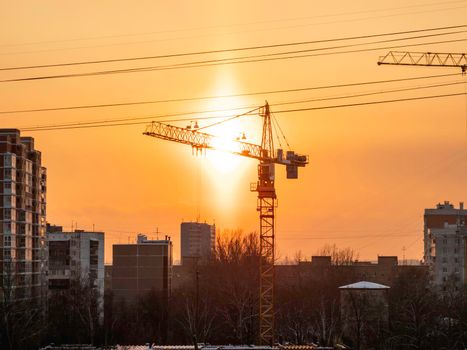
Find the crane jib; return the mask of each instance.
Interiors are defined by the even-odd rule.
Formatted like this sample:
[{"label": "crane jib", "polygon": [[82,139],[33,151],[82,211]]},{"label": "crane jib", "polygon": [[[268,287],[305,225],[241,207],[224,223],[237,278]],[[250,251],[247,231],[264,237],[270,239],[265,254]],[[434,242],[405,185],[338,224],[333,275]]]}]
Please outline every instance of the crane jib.
[{"label": "crane jib", "polygon": [[222,138],[213,135],[197,131],[196,129],[191,129],[183,128],[158,122],[152,122],[143,134],[148,136],[189,145],[198,150],[211,149],[231,153],[242,156],[259,160],[263,162],[268,162],[288,166],[304,167],[308,162],[308,157],[303,155],[296,154],[292,151],[287,151],[286,157],[283,157],[283,150],[277,149],[276,156],[270,157],[268,153],[259,145],[236,140],[231,140],[220,142],[215,142]]}]

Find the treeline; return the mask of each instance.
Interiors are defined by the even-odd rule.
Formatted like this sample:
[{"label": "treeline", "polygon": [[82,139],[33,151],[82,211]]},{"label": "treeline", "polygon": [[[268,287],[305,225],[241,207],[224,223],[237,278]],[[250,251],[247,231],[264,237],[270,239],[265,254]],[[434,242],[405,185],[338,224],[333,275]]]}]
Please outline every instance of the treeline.
[{"label": "treeline", "polygon": [[[259,319],[259,243],[257,234],[241,234],[237,232],[219,237],[213,257],[205,264],[193,265],[185,284],[173,291],[168,302],[154,290],[133,303],[114,300],[111,291],[106,291],[103,323],[99,319],[99,307],[94,300],[93,290],[85,283],[74,283],[70,289],[55,294],[49,301],[49,312],[43,315],[30,305],[19,304],[1,308],[0,349],[37,349],[39,344],[59,343],[91,343],[99,345],[156,343],[161,344],[191,344],[195,342],[215,344],[257,344]],[[367,310],[367,303],[353,303],[351,311],[359,317],[344,320],[341,316],[341,301],[338,286],[358,281],[343,268],[339,269],[339,264],[347,264],[352,260],[353,251],[334,249],[328,250],[337,266],[311,279],[306,274],[276,284],[276,340],[282,343],[307,344],[314,342],[326,347],[342,343],[357,349],[464,349],[467,344],[467,304],[463,292],[451,288],[439,295],[430,284],[429,276],[420,269],[406,269],[396,277],[388,293],[387,322],[379,323]]]}]

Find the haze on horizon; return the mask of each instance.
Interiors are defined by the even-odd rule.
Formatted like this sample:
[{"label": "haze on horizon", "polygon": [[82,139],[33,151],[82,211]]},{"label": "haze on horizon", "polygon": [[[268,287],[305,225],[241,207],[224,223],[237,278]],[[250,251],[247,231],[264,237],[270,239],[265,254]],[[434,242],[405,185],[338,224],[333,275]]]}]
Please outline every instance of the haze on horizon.
[{"label": "haze on horizon", "polygon": [[[423,210],[445,200],[456,204],[467,199],[467,99],[465,95],[445,98],[275,114],[293,150],[310,156],[310,165],[300,171],[299,180],[285,180],[285,169],[276,168],[276,185],[279,201],[277,216],[277,250],[279,257],[293,257],[298,250],[308,257],[327,243],[354,249],[361,259],[376,259],[377,255],[402,255],[404,246],[406,258],[422,259]],[[56,1],[2,3],[0,13],[0,68],[93,60],[161,55],[369,35],[466,24],[467,1],[342,1],[314,3],[307,1],[278,2],[241,0],[236,2],[202,1],[181,3],[142,1],[136,6],[130,1],[110,1],[69,3]],[[326,98],[352,94],[376,93],[372,96],[292,105],[296,108],[303,108],[466,92],[467,77],[454,68],[377,66],[378,57],[390,50],[382,49],[292,59],[122,74],[4,83],[0,83],[0,127],[27,128],[32,126],[162,115],[196,111],[227,110],[219,113],[202,113],[207,116],[236,113],[238,107],[263,105],[266,99],[272,106],[272,111],[293,108],[274,104],[293,101]],[[194,157],[189,147],[143,136],[144,124],[123,126],[47,131],[23,131],[23,136],[33,136],[48,173],[47,216],[49,222],[70,229],[73,221],[80,228],[101,230],[106,233],[106,261],[111,263],[111,244],[126,242],[140,232],[153,236],[169,234],[173,238],[175,258],[179,253],[179,228],[182,220],[214,221],[219,229],[257,231],[256,194],[249,191],[249,183],[256,181],[256,161],[213,152],[203,157]],[[9,114],[3,111],[227,95],[447,74],[459,73],[453,76],[388,84],[313,90],[284,94],[269,94],[154,104]],[[184,62],[184,58],[167,58],[154,61],[134,62],[0,72],[0,80],[46,74],[79,73],[102,69],[119,69]],[[403,48],[398,50],[433,52],[466,52],[467,34],[460,29],[456,35],[410,40],[413,44],[455,39],[460,41]],[[258,142],[260,128],[259,117],[250,116],[211,131],[230,138],[245,132],[249,142]],[[461,84],[411,91],[375,94],[384,90],[417,87],[455,82]],[[209,59],[221,59],[258,53],[229,52],[209,55]],[[390,47],[391,43],[364,47]],[[325,43],[314,47],[340,45]],[[188,60],[208,59],[194,56]]]}]

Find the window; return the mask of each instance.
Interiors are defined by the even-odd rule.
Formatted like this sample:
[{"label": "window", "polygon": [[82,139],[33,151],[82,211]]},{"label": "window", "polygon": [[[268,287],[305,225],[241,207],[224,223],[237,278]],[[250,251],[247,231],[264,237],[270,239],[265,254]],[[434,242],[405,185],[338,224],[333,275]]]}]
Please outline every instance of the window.
[{"label": "window", "polygon": [[11,167],[12,163],[11,155],[7,154],[5,154],[4,159],[4,166],[7,167]]},{"label": "window", "polygon": [[447,272],[447,268],[445,266],[443,269],[444,274],[445,273]]},{"label": "window", "polygon": [[10,247],[11,245],[11,236],[9,235],[5,235],[4,238],[4,246],[6,247]]},{"label": "window", "polygon": [[16,205],[16,196],[4,196],[3,199],[3,206],[7,208],[15,207]]},{"label": "window", "polygon": [[12,186],[11,182],[5,182],[3,188],[4,186],[4,194],[11,194],[12,192]]},{"label": "window", "polygon": [[12,170],[8,168],[5,168],[4,171],[4,178],[7,180],[11,180],[12,178]]},{"label": "window", "polygon": [[3,232],[7,234],[10,233],[11,233],[11,224],[9,221],[8,223],[4,223],[3,226],[3,230],[4,230]]}]

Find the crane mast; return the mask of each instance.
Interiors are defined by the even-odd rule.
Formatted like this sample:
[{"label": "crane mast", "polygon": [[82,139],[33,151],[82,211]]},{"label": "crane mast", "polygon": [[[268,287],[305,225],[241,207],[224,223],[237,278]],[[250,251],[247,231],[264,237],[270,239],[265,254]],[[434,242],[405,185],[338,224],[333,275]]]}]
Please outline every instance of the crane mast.
[{"label": "crane mast", "polygon": [[275,179],[275,165],[272,160],[274,157],[274,150],[269,106],[267,103],[262,109],[263,124],[262,143],[261,148],[267,158],[265,160],[261,160],[258,166],[258,179],[256,188],[251,188],[258,193],[257,206],[260,217],[260,306],[259,312],[260,320],[260,343],[266,345],[272,345],[274,341],[274,270],[275,248],[275,218],[276,196],[274,181]]},{"label": "crane mast", "polygon": [[275,210],[277,206],[277,198],[275,188],[275,164],[286,165],[287,178],[292,179],[298,178],[298,167],[304,167],[308,162],[308,157],[288,150],[285,157],[282,149],[274,150],[272,123],[269,105],[267,102],[259,111],[262,118],[262,140],[260,145],[234,140],[230,142],[225,146],[215,140],[219,137],[192,129],[182,128],[158,122],[152,122],[143,134],[149,136],[192,146],[196,153],[209,149],[218,150],[242,156],[259,160],[257,182],[250,185],[250,190],[257,193],[257,208],[260,220],[260,281],[259,316],[260,320],[259,331],[259,340],[261,345],[273,345],[274,341],[274,272],[275,250]]},{"label": "crane mast", "polygon": [[390,51],[384,56],[380,57],[377,63],[379,65],[397,65],[420,66],[458,67],[461,68],[463,74],[467,69],[467,55],[464,53],[450,53],[412,52]]}]

